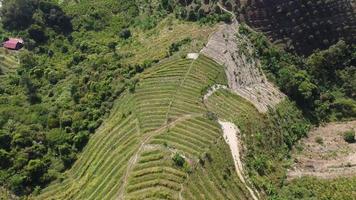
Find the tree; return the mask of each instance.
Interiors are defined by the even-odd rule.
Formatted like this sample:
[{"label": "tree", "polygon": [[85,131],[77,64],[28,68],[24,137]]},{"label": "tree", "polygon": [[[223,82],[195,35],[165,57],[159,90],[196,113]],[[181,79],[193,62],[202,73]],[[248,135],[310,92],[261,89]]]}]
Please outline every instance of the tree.
[{"label": "tree", "polygon": [[46,23],[47,26],[51,27],[57,31],[57,32],[68,33],[72,31],[71,18],[66,15],[59,6],[49,1],[40,1],[39,5],[39,9],[44,13],[44,16]]},{"label": "tree", "polygon": [[30,180],[29,181],[29,182],[40,183],[41,179],[41,178],[46,171],[47,171],[47,167],[48,167],[46,163],[38,159],[34,159],[36,160],[30,160],[26,167],[25,166],[25,171]]},{"label": "tree", "polygon": [[131,35],[132,35],[130,30],[126,28],[122,30],[121,30],[119,34],[120,38],[127,39],[131,37]]},{"label": "tree", "polygon": [[40,26],[36,24],[32,24],[28,30],[29,35],[31,39],[32,39],[38,43],[41,43],[46,41],[47,39],[47,37],[43,28]]},{"label": "tree", "polygon": [[88,134],[84,133],[80,133],[73,138],[74,144],[74,145],[78,150],[82,150],[82,149],[87,143],[89,139],[89,138]]},{"label": "tree", "polygon": [[10,135],[2,132],[0,132],[0,149],[2,149],[9,150],[11,146],[11,141],[12,139]]},{"label": "tree", "polygon": [[1,18],[2,23],[3,22],[4,27],[10,30],[21,30],[27,28],[32,22],[32,16],[35,11],[36,5],[37,0],[5,0],[7,1],[2,1]]},{"label": "tree", "polygon": [[6,167],[10,166],[10,154],[4,150],[2,149],[0,149],[0,169],[3,168],[8,168]]}]

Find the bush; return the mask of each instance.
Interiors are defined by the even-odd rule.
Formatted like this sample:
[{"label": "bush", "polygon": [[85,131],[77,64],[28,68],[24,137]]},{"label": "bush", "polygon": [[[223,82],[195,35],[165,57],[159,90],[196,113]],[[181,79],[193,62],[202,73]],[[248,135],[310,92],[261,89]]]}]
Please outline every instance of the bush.
[{"label": "bush", "polygon": [[321,145],[323,144],[323,139],[320,137],[316,137],[315,140],[315,142]]},{"label": "bush", "polygon": [[176,153],[173,157],[172,159],[175,165],[179,167],[183,167],[185,163],[185,159],[178,153]]},{"label": "bush", "polygon": [[2,149],[9,150],[11,146],[11,141],[12,139],[10,135],[5,133],[0,132],[0,149]]},{"label": "bush", "polygon": [[4,150],[0,149],[0,169],[3,168],[7,168],[10,164],[10,154]]},{"label": "bush", "polygon": [[130,30],[126,28],[122,30],[119,34],[120,38],[127,39],[131,37],[132,35]]},{"label": "bush", "polygon": [[344,132],[343,137],[346,142],[350,143],[354,143],[355,141],[355,131],[351,130]]}]

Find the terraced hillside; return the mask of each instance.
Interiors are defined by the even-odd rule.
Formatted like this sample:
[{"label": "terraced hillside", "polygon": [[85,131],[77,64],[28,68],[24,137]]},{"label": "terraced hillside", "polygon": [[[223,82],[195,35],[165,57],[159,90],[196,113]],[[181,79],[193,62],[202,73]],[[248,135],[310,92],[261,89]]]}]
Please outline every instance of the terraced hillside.
[{"label": "terraced hillside", "polygon": [[14,54],[2,48],[0,50],[0,75],[15,71],[18,65],[19,65],[17,60],[18,60]]},{"label": "terraced hillside", "polygon": [[[144,199],[149,198],[184,199],[250,199],[249,193],[234,172],[234,166],[229,149],[223,139],[220,126],[208,113],[202,98],[209,85],[226,83],[223,68],[204,56],[200,56],[197,60],[179,59],[169,61],[153,68],[142,75],[139,82],[136,86],[135,92],[123,95],[118,101],[112,115],[92,138],[70,171],[66,173],[63,181],[52,185],[45,189],[36,199]],[[177,153],[184,157],[185,163],[182,167],[173,163],[171,158]]]}]

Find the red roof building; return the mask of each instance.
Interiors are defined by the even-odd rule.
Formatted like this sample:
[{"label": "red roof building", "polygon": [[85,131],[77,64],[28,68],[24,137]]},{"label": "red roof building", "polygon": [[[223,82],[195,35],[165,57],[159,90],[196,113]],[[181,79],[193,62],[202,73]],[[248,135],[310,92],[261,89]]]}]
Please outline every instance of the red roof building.
[{"label": "red roof building", "polygon": [[24,44],[24,41],[22,39],[18,38],[9,38],[9,40],[8,40],[3,43],[3,47],[9,49],[14,50],[18,50],[22,48]]}]

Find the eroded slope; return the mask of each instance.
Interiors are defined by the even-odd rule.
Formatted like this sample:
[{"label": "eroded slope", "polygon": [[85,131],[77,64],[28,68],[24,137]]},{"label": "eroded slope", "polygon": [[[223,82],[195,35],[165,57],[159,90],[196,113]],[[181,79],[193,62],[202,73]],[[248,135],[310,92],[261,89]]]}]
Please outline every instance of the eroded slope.
[{"label": "eroded slope", "polygon": [[225,66],[227,70],[225,70],[228,81],[229,88],[231,89],[239,95],[245,98],[254,104],[260,112],[266,112],[270,106],[272,108],[284,98],[284,95],[273,85],[269,82],[263,73],[261,67],[259,60],[253,57],[251,52],[255,50],[247,38],[238,33],[238,25],[236,22],[231,24],[222,24],[219,28],[210,38],[208,43],[201,53],[211,58],[218,63]]},{"label": "eroded slope", "polygon": [[326,179],[341,177],[349,177],[354,175],[356,171],[356,143],[347,143],[343,138],[343,133],[347,131],[356,129],[356,121],[350,121],[352,122],[338,123],[331,123],[322,127],[316,128],[310,132],[308,138],[305,138],[300,141],[300,145],[295,148],[293,157],[295,162],[288,174],[289,179],[298,178],[304,176],[313,176]]}]

